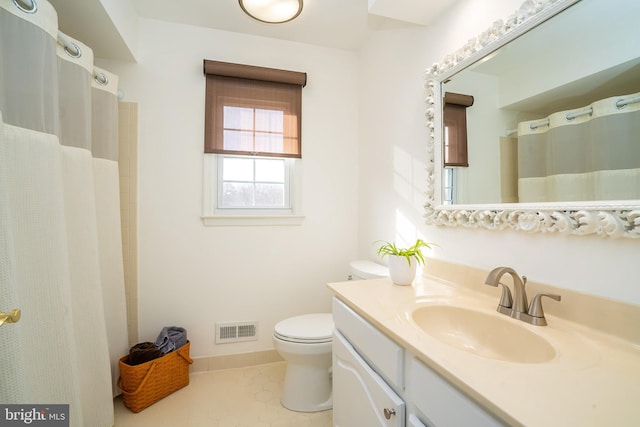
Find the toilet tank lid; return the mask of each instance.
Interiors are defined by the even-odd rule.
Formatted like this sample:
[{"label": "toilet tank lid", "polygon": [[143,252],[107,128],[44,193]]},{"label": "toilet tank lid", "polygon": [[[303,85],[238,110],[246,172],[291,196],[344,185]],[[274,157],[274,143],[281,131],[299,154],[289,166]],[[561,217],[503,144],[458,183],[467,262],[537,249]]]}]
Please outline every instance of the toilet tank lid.
[{"label": "toilet tank lid", "polygon": [[389,272],[388,268],[382,265],[372,261],[368,260],[358,260],[350,262],[351,272],[355,275],[362,278],[380,278],[389,276]]}]

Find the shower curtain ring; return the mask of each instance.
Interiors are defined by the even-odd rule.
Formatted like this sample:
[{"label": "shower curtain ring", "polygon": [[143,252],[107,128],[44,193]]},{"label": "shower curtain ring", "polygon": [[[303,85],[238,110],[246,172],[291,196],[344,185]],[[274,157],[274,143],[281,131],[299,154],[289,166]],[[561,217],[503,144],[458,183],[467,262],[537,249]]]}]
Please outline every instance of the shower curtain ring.
[{"label": "shower curtain ring", "polygon": [[105,86],[109,83],[109,81],[107,77],[104,73],[99,73],[94,75],[94,80],[99,84]]},{"label": "shower curtain ring", "polygon": [[73,58],[79,58],[82,56],[82,52],[78,45],[74,43],[70,42],[70,46],[65,44],[64,46],[64,50],[67,55]]},{"label": "shower curtain ring", "polygon": [[37,5],[36,0],[13,0],[14,5],[23,12],[32,14],[37,12]]}]

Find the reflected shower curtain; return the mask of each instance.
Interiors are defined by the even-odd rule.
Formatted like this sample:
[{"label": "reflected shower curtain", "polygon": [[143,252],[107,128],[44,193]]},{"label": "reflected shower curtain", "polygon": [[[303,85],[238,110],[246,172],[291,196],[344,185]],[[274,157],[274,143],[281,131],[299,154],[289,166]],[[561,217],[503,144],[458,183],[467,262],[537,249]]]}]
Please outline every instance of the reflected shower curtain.
[{"label": "reflected shower curtain", "polygon": [[500,203],[519,203],[518,192],[518,139],[514,137],[500,137],[499,145],[500,163],[500,174],[499,178],[500,184]]},{"label": "reflected shower curtain", "polygon": [[602,99],[582,109],[554,113],[545,119],[518,123],[518,194],[520,202],[587,201],[598,200],[623,200],[640,199],[640,93]]},{"label": "reflected shower curtain", "polygon": [[[117,117],[108,111],[117,110],[117,77],[98,71],[95,79],[102,88],[95,95],[93,56],[90,48],[58,32],[56,10],[47,2],[0,0],[0,143],[0,312],[19,307],[22,311],[20,322],[0,327],[0,402],[32,404],[63,403],[70,405],[70,426],[112,426],[114,384],[118,374],[116,359],[128,350],[122,264],[117,164]],[[96,153],[107,157],[95,159]]]}]

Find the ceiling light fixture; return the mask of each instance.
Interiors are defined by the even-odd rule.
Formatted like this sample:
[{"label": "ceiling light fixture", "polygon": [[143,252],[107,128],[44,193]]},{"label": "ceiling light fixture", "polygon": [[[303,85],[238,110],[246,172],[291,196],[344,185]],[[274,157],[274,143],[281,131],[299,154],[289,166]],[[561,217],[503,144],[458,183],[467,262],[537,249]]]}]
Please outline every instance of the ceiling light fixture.
[{"label": "ceiling light fixture", "polygon": [[301,13],[303,6],[303,0],[239,0],[240,6],[246,14],[259,21],[269,23],[282,23],[290,21],[294,19]]}]

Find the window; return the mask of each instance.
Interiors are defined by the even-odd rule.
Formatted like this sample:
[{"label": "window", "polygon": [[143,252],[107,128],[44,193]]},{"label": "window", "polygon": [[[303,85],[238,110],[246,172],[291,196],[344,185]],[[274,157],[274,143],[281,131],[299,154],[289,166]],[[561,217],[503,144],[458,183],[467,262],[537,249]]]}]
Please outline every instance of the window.
[{"label": "window", "polygon": [[443,170],[443,191],[442,204],[446,205],[450,205],[455,203],[454,191],[455,185],[455,168],[449,167],[445,167]]},{"label": "window", "polygon": [[218,160],[218,180],[219,184],[217,206],[221,209],[253,208],[262,209],[290,209],[290,183],[289,174],[290,164],[288,159],[229,156],[219,155]]},{"label": "window", "polygon": [[284,123],[285,119],[283,110],[259,108],[252,106],[233,106],[231,102],[223,105],[222,148],[223,152],[257,152],[282,154],[284,150]]},{"label": "window", "polygon": [[[306,82],[306,74],[302,73],[204,60],[204,68],[206,79],[205,139],[205,185],[204,210],[205,224],[213,222],[212,218],[225,218],[224,223],[234,222],[232,217],[241,218],[247,223],[247,217],[260,218],[278,218],[277,222],[283,223],[283,216],[296,217],[299,213],[299,181],[296,165],[301,157],[301,90]],[[260,221],[268,224],[274,221]]]}]

